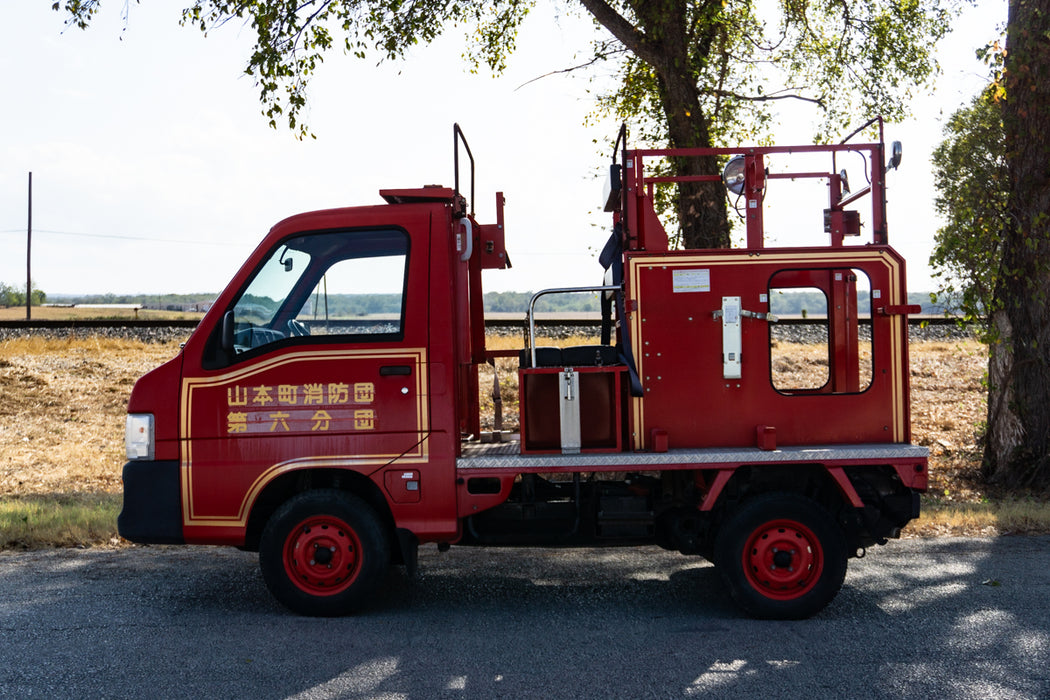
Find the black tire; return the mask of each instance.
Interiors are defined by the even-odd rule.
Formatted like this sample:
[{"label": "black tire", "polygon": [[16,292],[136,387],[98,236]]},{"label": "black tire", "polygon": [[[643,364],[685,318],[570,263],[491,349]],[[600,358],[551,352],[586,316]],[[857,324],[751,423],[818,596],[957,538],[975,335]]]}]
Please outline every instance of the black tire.
[{"label": "black tire", "polygon": [[295,613],[311,616],[339,616],[355,612],[367,603],[384,579],[390,559],[389,536],[380,519],[370,506],[354,495],[335,490],[314,490],[299,494],[283,504],[271,517],[262,533],[259,551],[260,568],[266,585],[277,600]]},{"label": "black tire", "polygon": [[744,503],[721,527],[715,543],[715,563],[737,604],[754,617],[766,619],[803,619],[812,616],[828,605],[840,589],[846,573],[847,550],[844,532],[828,512],[810,499],[791,493],[769,493],[759,495]]}]

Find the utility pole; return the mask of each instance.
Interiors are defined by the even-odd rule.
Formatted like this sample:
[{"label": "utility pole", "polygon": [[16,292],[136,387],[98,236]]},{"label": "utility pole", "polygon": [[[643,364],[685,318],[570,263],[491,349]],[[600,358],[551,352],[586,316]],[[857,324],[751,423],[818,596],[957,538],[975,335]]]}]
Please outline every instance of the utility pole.
[{"label": "utility pole", "polygon": [[30,170],[28,181],[28,213],[27,236],[27,272],[26,295],[26,321],[31,320],[31,294],[32,290],[31,277],[31,251],[32,229],[32,173]]}]

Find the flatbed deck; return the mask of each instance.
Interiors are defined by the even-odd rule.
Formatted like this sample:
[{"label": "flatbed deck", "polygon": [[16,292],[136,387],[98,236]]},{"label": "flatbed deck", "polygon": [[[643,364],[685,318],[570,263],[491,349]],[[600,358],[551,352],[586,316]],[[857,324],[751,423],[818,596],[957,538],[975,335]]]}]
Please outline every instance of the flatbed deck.
[{"label": "flatbed deck", "polygon": [[755,448],[726,448],[672,449],[665,452],[633,452],[566,454],[520,454],[520,441],[516,439],[497,443],[468,442],[463,444],[462,456],[457,459],[457,468],[462,471],[508,472],[529,473],[568,471],[615,471],[678,468],[683,469],[720,467],[729,468],[746,464],[819,463],[828,466],[844,466],[852,464],[889,464],[927,459],[928,448],[907,444],[886,444],[787,446],[768,451]]}]

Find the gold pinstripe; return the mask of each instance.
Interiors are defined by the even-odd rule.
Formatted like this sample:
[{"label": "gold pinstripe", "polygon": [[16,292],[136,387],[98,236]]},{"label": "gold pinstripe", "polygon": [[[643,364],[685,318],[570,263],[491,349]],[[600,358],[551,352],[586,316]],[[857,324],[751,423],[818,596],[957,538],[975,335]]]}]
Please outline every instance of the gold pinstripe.
[{"label": "gold pinstripe", "polygon": [[[428,462],[428,443],[425,430],[429,423],[426,389],[427,383],[426,348],[410,348],[401,350],[338,350],[290,353],[264,362],[212,377],[183,378],[180,405],[180,431],[182,448],[180,460],[183,520],[184,526],[245,526],[251,505],[265,486],[280,474],[308,467],[351,467],[383,465],[397,459],[400,464],[415,464]],[[416,415],[416,431],[420,437],[418,444],[409,452],[388,454],[305,456],[272,465],[260,474],[245,493],[236,515],[226,516],[197,516],[194,509],[192,484],[193,474],[192,437],[190,430],[192,423],[192,396],[195,389],[227,384],[233,381],[238,381],[287,364],[305,359],[327,361],[354,359],[373,359],[399,361],[409,360],[415,363]]]}]

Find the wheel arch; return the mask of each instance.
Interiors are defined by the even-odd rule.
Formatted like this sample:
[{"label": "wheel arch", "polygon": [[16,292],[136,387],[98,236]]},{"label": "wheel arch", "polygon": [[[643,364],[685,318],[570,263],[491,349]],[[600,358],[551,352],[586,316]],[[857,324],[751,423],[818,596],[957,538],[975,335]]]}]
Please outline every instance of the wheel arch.
[{"label": "wheel arch", "polygon": [[[264,487],[252,504],[246,528],[244,549],[257,552],[263,530],[270,518],[281,505],[297,494],[316,489],[334,489],[353,494],[364,501],[374,510],[389,532],[390,538],[395,538],[395,522],[387,500],[378,486],[366,476],[356,471],[341,469],[304,468],[280,474]],[[400,554],[399,548],[395,548],[395,553]]]},{"label": "wheel arch", "polygon": [[835,475],[834,471],[843,472],[842,468],[831,468],[819,463],[799,463],[795,464],[759,465],[744,465],[736,469],[717,495],[712,511],[714,525],[712,537],[717,537],[717,532],[729,517],[747,501],[757,496],[771,492],[792,493],[806,497],[823,507],[841,524],[851,545],[857,537],[857,520],[856,509],[859,497],[845,473]]},{"label": "wheel arch", "polygon": [[837,479],[830,468],[820,463],[800,463],[796,464],[758,465],[744,465],[736,469],[716,499],[715,508],[743,500],[752,496],[773,491],[797,493],[817,501],[833,512],[843,505],[851,505],[856,493],[847,478]]}]

